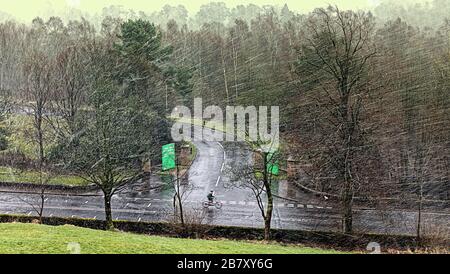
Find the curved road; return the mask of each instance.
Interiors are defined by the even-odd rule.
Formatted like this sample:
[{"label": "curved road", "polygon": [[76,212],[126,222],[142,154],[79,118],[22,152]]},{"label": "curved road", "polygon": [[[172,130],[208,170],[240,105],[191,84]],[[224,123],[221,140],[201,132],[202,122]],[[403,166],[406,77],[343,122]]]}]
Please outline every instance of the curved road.
[{"label": "curved road", "polygon": [[[251,155],[238,143],[198,142],[194,142],[197,148],[197,157],[187,175],[189,189],[185,198],[185,205],[188,213],[204,223],[234,226],[257,227],[263,227],[262,218],[250,190],[232,188],[228,187],[232,176],[226,171],[232,168],[238,168],[243,165],[251,163]],[[275,186],[275,192],[286,194],[300,202],[291,202],[287,200],[276,199],[273,220],[273,228],[332,231],[340,229],[340,215],[335,205],[319,199],[312,195],[306,194],[288,185],[284,181]],[[154,182],[147,182],[135,186],[113,197],[113,218],[119,220],[142,221],[168,221],[173,212],[172,205],[173,192],[169,189],[150,190],[149,184]],[[355,210],[354,222],[355,230],[361,232],[404,234],[414,234],[417,216],[416,212],[364,210]],[[100,195],[84,196],[47,195],[45,210],[45,216],[74,217],[104,219],[103,204],[103,199]],[[34,215],[32,208],[27,202],[38,201],[35,194],[0,192],[0,213]],[[422,214],[424,226],[433,226],[448,229],[450,221],[450,214],[446,212],[442,213],[427,213]],[[210,190],[215,190],[217,196],[224,204],[223,208],[219,210],[212,208],[206,210],[201,208],[201,202],[206,199],[206,195]]]}]

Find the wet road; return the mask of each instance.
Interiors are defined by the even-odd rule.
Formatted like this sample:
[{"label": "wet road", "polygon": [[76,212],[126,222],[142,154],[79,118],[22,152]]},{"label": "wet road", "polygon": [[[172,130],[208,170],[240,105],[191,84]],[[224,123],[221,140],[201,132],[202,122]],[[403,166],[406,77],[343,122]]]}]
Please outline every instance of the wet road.
[{"label": "wet road", "polygon": [[[274,228],[330,231],[339,229],[340,221],[340,216],[338,211],[332,207],[322,204],[307,204],[276,201],[273,223]],[[224,200],[224,205],[221,210],[213,209],[202,209],[201,202],[193,200],[187,200],[184,207],[189,208],[189,214],[198,214],[194,216],[203,223],[234,226],[257,227],[262,227],[262,219],[258,208],[251,199],[239,201],[235,200]],[[119,195],[113,198],[113,215],[115,220],[146,221],[168,221],[173,211],[170,198],[166,199],[159,198],[155,193],[155,197],[137,197],[133,198]],[[387,212],[372,210],[355,210],[355,230],[360,232],[414,234],[416,224],[416,214],[412,212],[391,211]],[[50,196],[46,199],[45,216],[54,216],[99,219],[104,219],[102,197],[94,196],[89,197],[75,196]],[[21,194],[20,200],[17,194],[9,194],[1,193],[0,198],[0,213],[13,214],[35,215],[31,207],[22,200],[30,202],[37,199],[36,195]],[[423,221],[425,225],[432,224],[436,227],[448,227],[450,214],[442,213],[423,213]]]},{"label": "wet road", "polygon": [[[250,190],[230,188],[229,185],[232,175],[227,172],[230,168],[236,168],[251,163],[252,159],[251,154],[241,145],[237,143],[195,142],[197,149],[197,157],[187,175],[189,190],[185,197],[185,207],[188,214],[201,223],[233,226],[256,227],[263,227],[262,217]],[[340,229],[340,215],[336,205],[318,198],[313,195],[306,194],[284,182],[275,184],[275,193],[286,195],[300,202],[292,202],[276,198],[273,220],[273,228],[332,231]],[[113,197],[113,218],[117,220],[143,221],[169,221],[173,213],[172,203],[173,191],[169,189],[149,190],[148,183],[140,185],[134,185],[129,189]],[[416,212],[400,211],[355,210],[354,222],[355,230],[361,232],[404,234],[414,234],[417,216]],[[53,216],[104,219],[103,200],[102,196],[81,196],[47,195],[45,210],[45,216]],[[15,214],[35,215],[31,207],[25,201],[30,202],[37,201],[38,197],[32,194],[0,193],[0,213]],[[450,221],[450,213],[431,213],[423,213],[422,219],[425,225],[448,229]],[[219,200],[223,202],[223,208],[219,210],[214,208],[203,209],[201,204],[210,190],[215,191]]]}]

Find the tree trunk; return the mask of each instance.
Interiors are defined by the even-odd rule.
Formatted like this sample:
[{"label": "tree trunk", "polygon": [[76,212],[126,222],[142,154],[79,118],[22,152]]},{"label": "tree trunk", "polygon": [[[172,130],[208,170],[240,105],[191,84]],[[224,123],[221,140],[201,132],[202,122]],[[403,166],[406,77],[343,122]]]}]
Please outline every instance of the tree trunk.
[{"label": "tree trunk", "polygon": [[41,115],[42,110],[40,109],[39,108],[38,113],[39,113],[36,119],[36,124],[38,139],[39,155],[39,159],[40,171],[42,174],[42,167],[44,163],[45,159],[44,150],[44,144],[42,124],[42,113]]},{"label": "tree trunk", "polygon": [[267,191],[267,195],[268,203],[265,220],[265,240],[268,241],[271,239],[271,225],[273,210],[273,197],[270,188]]},{"label": "tree trunk", "polygon": [[345,153],[343,156],[343,164],[341,172],[342,171],[344,183],[341,201],[342,205],[342,232],[345,234],[352,234],[353,230],[353,213],[352,215],[353,199],[354,194],[353,191],[352,166],[353,155],[352,151],[353,147],[353,143],[354,125],[351,117],[351,113],[349,105],[350,94],[348,88],[348,84],[347,80],[348,74],[347,70],[345,70],[343,78],[340,82],[340,90],[341,96],[340,113],[343,125],[342,140],[344,144]]},{"label": "tree trunk", "polygon": [[[345,162],[344,188],[342,198],[343,213],[342,226],[342,232],[345,234],[353,234],[353,214],[352,214],[354,190],[353,189],[353,182],[351,176],[351,164],[348,159],[348,154],[347,154]],[[352,148],[348,148],[348,152],[349,150]]]},{"label": "tree trunk", "polygon": [[342,198],[343,211],[342,228],[343,233],[346,234],[352,234],[353,232],[353,217],[352,213],[353,199],[353,194],[350,188],[347,185]]},{"label": "tree trunk", "polygon": [[181,224],[183,228],[185,228],[184,215],[183,209],[182,198],[180,191],[181,191],[181,183],[180,174],[179,163],[179,159],[177,156],[176,161],[176,177],[177,175],[176,182],[176,192],[175,196],[178,202],[179,210],[179,215]]},{"label": "tree trunk", "polygon": [[45,202],[45,190],[46,189],[42,188],[40,198],[41,201],[39,213],[39,224],[43,224],[43,217]]},{"label": "tree trunk", "polygon": [[269,241],[271,237],[271,223],[273,211],[273,197],[271,189],[271,178],[269,178],[269,166],[270,164],[267,158],[268,157],[268,153],[264,153],[264,185],[266,191],[267,199],[267,209],[264,220],[265,222],[265,241]]},{"label": "tree trunk", "polygon": [[419,247],[421,244],[421,227],[422,217],[422,213],[423,201],[422,203],[423,197],[423,184],[421,184],[420,187],[420,193],[419,200],[418,213],[417,230],[417,236],[416,234],[417,240],[416,238],[417,244]]},{"label": "tree trunk", "polygon": [[113,230],[114,228],[114,226],[112,218],[111,199],[111,195],[106,193],[104,193],[104,197],[105,213],[105,219],[106,229],[109,230]]},{"label": "tree trunk", "polygon": [[265,221],[264,237],[265,241],[269,241],[271,237],[271,217],[268,216],[266,220]]},{"label": "tree trunk", "polygon": [[181,197],[178,196],[178,201],[179,211],[180,217],[180,221],[183,227],[185,227],[184,215],[182,202]]},{"label": "tree trunk", "polygon": [[166,113],[168,113],[168,86],[166,82],[165,87],[165,103]]},{"label": "tree trunk", "polygon": [[233,37],[231,41],[232,41],[233,57],[234,75],[235,92],[236,100],[238,99],[238,91],[237,74],[237,61],[238,55],[234,44],[234,40]]},{"label": "tree trunk", "polygon": [[224,80],[225,89],[227,101],[228,104],[230,102],[229,97],[229,91],[228,87],[227,78],[226,66],[224,57],[223,53],[223,49],[221,49],[222,64],[223,68]]}]

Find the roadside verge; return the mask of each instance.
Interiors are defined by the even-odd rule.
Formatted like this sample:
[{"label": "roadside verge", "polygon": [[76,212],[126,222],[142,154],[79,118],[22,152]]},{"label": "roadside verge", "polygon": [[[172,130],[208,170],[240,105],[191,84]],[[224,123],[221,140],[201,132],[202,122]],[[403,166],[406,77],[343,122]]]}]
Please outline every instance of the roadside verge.
[{"label": "roadside verge", "polygon": [[[395,249],[404,250],[416,247],[416,238],[412,236],[396,235],[360,234],[347,235],[342,233],[314,231],[290,230],[272,229],[272,240],[281,243],[292,243],[324,248],[331,248],[339,250],[356,250],[365,251],[369,243],[377,243],[385,249]],[[264,240],[264,229],[254,228],[201,225],[194,225],[195,229],[188,235],[183,235],[187,238],[208,239],[217,239],[224,238],[234,240]],[[161,222],[157,223],[143,222],[119,221],[114,221],[115,228],[121,231],[139,234],[153,235],[175,237],[180,237],[179,230],[174,227],[177,224],[165,223]],[[43,217],[43,224],[52,226],[71,225],[92,229],[105,230],[105,221],[88,219],[80,219],[53,217]],[[25,223],[30,223],[34,222],[36,218],[29,216],[0,215],[0,223],[10,223],[14,222]]]}]

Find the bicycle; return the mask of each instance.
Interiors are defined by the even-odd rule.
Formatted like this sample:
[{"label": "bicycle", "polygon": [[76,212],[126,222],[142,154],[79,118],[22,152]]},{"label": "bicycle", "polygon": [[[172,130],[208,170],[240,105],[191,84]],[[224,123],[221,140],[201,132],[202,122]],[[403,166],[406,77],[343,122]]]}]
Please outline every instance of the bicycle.
[{"label": "bicycle", "polygon": [[208,201],[204,201],[203,203],[203,207],[206,209],[212,206],[213,206],[217,209],[221,209],[223,205],[220,201],[214,201],[212,202]]}]

